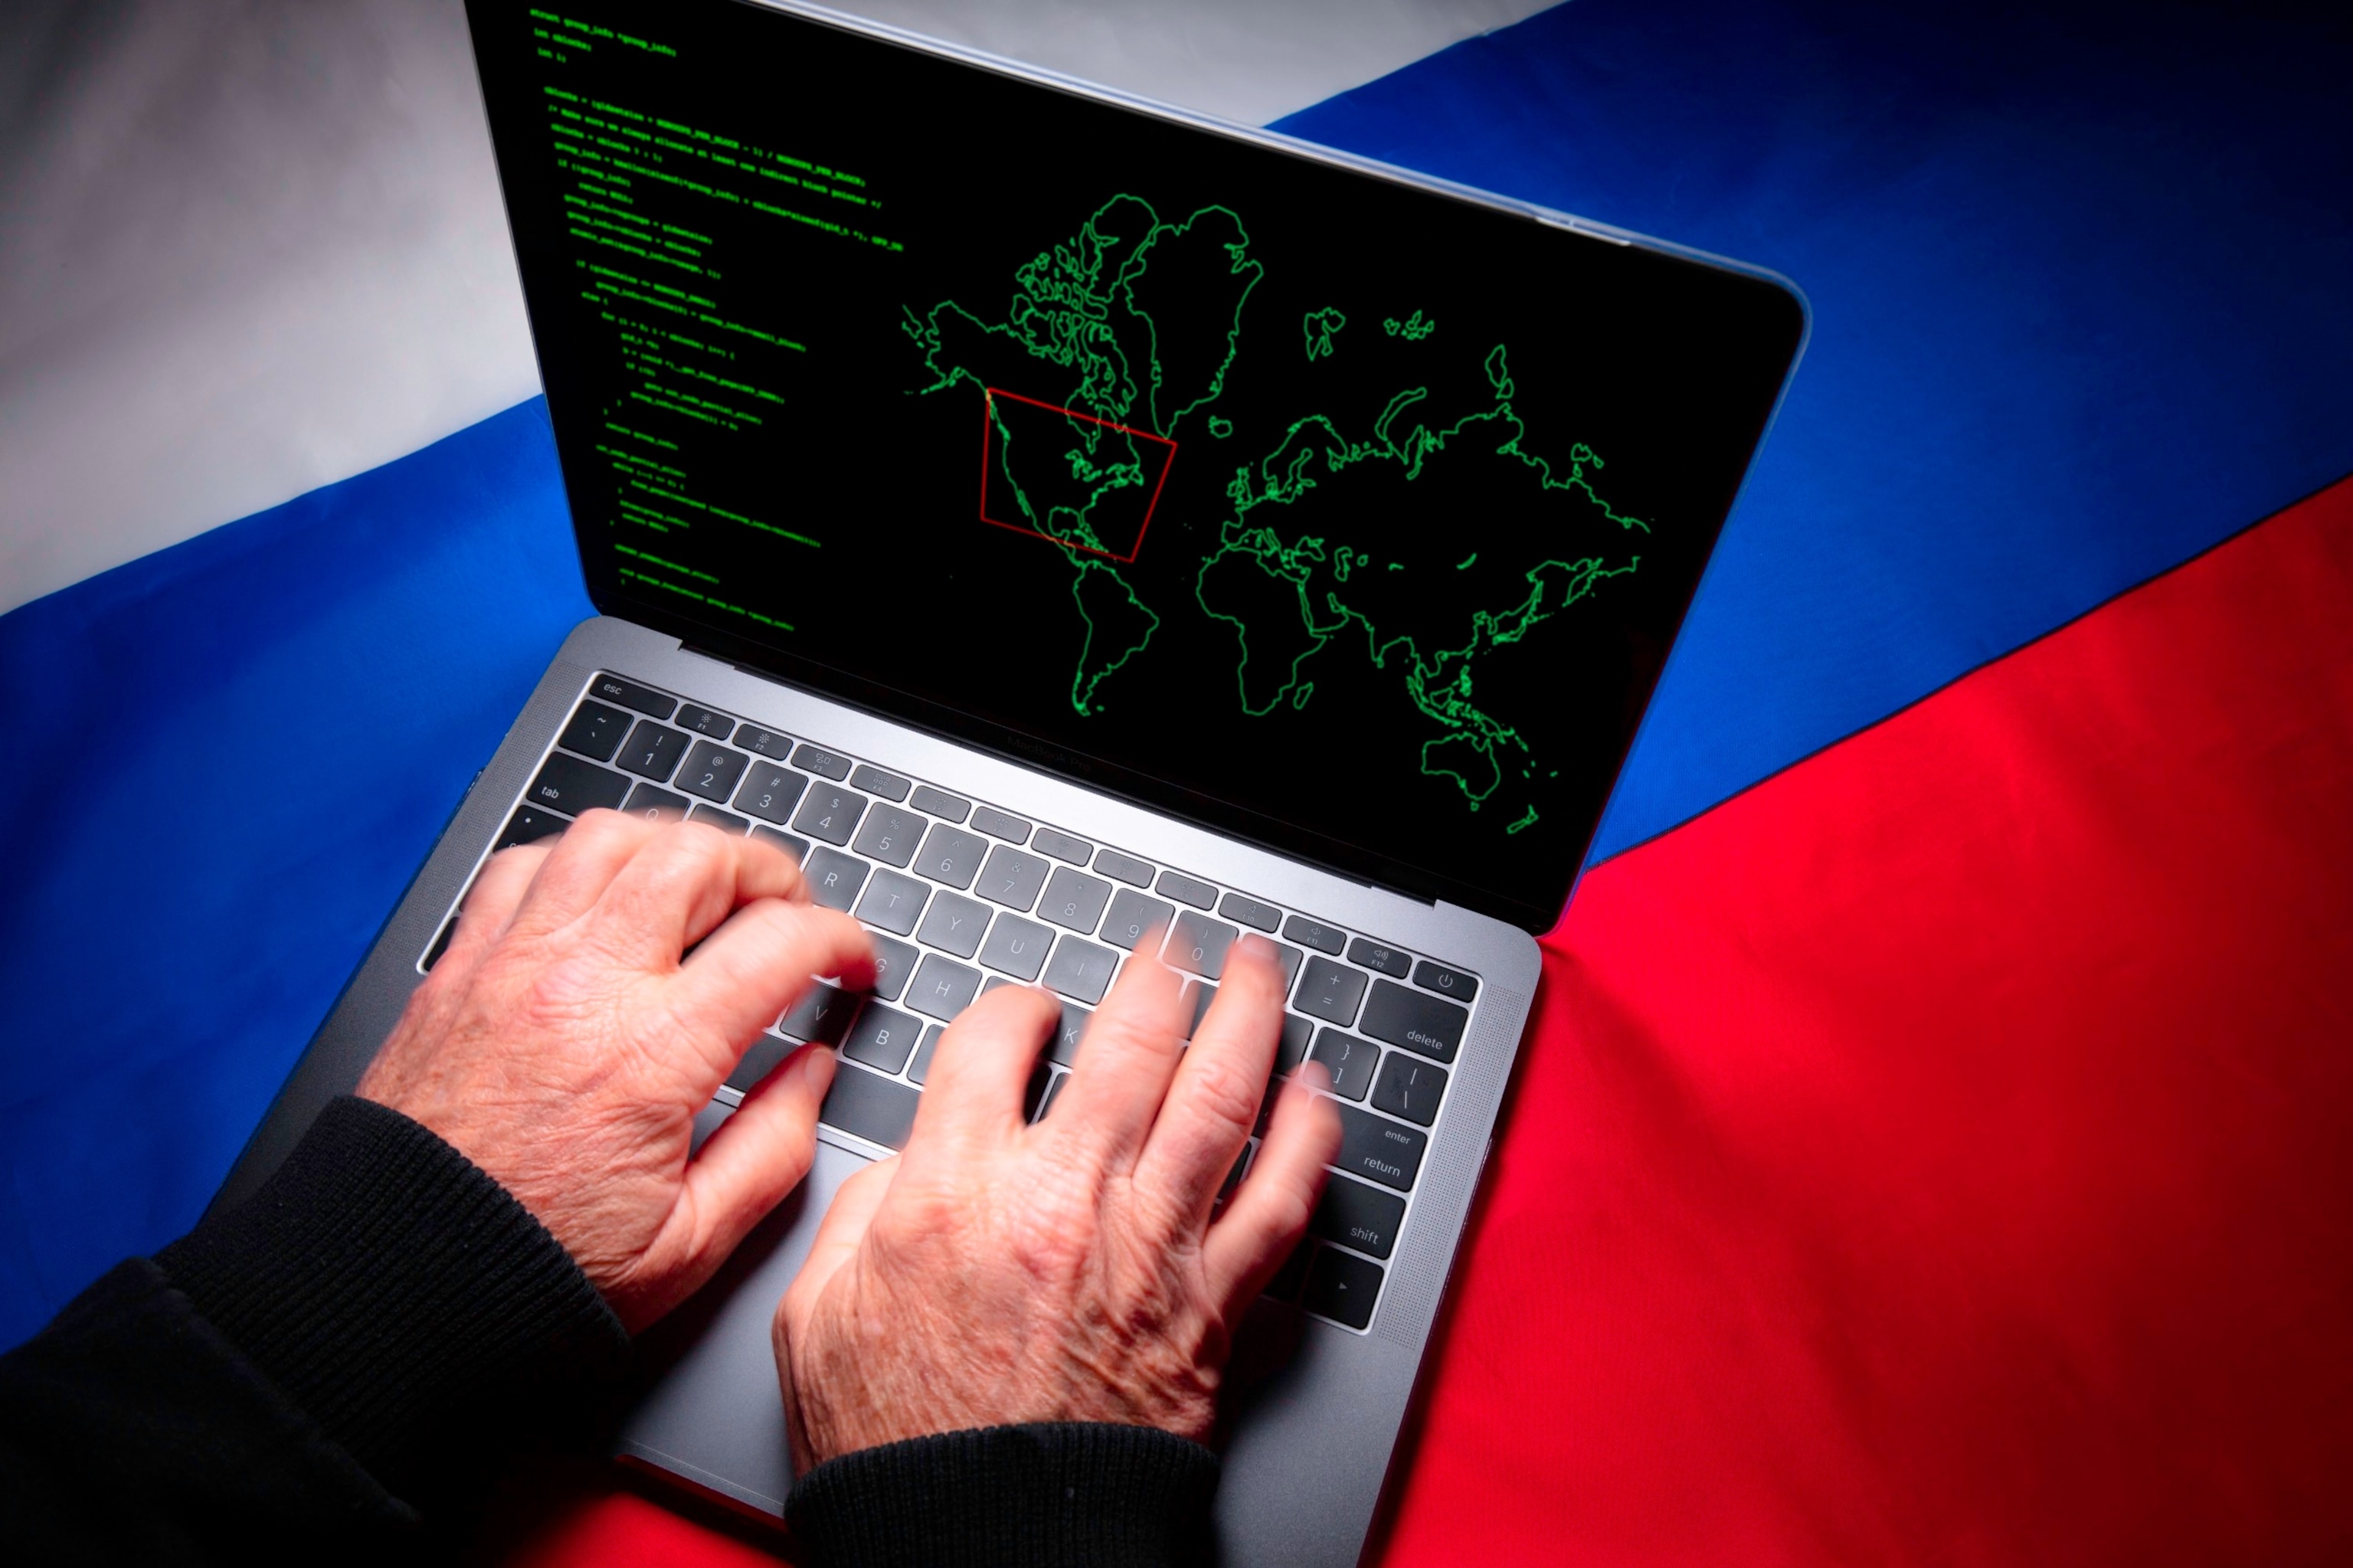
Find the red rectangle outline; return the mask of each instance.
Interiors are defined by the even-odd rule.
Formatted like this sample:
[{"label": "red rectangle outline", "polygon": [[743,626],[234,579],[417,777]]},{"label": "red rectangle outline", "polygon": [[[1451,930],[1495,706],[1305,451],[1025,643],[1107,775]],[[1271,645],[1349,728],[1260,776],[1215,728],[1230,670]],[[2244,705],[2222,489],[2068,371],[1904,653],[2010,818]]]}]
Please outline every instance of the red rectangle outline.
[{"label": "red rectangle outline", "polygon": [[[1098,556],[1119,564],[1133,564],[1139,555],[1178,446],[1175,440],[1129,427],[1063,406],[984,386],[984,431],[979,518],[984,524],[1047,542],[1068,550]],[[988,516],[987,508],[988,475],[993,429],[992,400],[998,397],[1107,427],[1122,433],[1166,446],[1168,454],[1146,507],[1134,547],[1126,556],[1057,539],[1030,526],[1002,522]]]}]

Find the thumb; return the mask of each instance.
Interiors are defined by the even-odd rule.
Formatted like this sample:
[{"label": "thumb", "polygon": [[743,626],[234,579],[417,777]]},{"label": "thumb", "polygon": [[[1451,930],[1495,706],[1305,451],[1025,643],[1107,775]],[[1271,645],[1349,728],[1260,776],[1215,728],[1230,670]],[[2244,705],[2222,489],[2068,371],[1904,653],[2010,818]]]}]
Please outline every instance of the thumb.
[{"label": "thumb", "polygon": [[897,1155],[879,1160],[850,1177],[839,1188],[812,1243],[810,1252],[778,1307],[777,1326],[790,1335],[800,1335],[831,1278],[857,1254],[875,1216],[888,1194],[900,1165]]},{"label": "thumb", "polygon": [[703,1145],[685,1170],[685,1208],[700,1221],[694,1243],[696,1282],[708,1276],[807,1173],[814,1160],[816,1121],[837,1067],[834,1053],[824,1045],[807,1044],[765,1079]]}]

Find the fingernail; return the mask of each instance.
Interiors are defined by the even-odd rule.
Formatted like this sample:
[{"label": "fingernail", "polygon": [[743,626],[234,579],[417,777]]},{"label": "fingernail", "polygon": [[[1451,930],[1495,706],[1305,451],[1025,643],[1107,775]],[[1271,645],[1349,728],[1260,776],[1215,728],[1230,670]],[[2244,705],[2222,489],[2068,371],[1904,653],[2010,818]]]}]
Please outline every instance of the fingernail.
[{"label": "fingernail", "polygon": [[828,1086],[837,1065],[836,1054],[833,1049],[821,1044],[813,1043],[799,1053],[791,1068],[797,1075],[802,1086],[818,1091]]},{"label": "fingernail", "polygon": [[1243,935],[1240,944],[1256,958],[1270,964],[1278,960],[1278,951],[1274,943],[1268,938],[1253,933]]}]

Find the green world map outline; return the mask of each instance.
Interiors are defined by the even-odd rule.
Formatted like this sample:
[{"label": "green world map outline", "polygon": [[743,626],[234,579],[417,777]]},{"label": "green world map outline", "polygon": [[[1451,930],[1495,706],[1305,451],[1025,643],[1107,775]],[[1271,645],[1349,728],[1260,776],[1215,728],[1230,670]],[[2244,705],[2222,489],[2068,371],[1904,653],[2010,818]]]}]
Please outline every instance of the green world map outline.
[{"label": "green world map outline", "polygon": [[[1084,635],[1068,700],[1082,717],[1105,711],[1104,683],[1148,647],[1163,622],[1119,570],[1091,519],[1103,499],[1147,483],[1152,467],[1123,425],[1173,442],[1188,417],[1219,398],[1240,345],[1244,307],[1265,275],[1240,215],[1216,205],[1166,223],[1143,197],[1123,193],[1103,203],[1071,236],[1015,270],[1016,293],[1002,321],[989,322],[952,300],[903,319],[931,378],[919,396],[990,384],[955,355],[952,339],[995,339],[1078,377],[1063,407],[1110,423],[1063,420],[1071,442],[1059,465],[1085,495],[1082,504],[1038,507],[1013,473],[1014,435],[993,396],[986,403],[996,443],[991,479],[1001,478],[1029,527],[1063,546]],[[1485,450],[1523,465],[1544,492],[1577,495],[1621,531],[1649,533],[1649,524],[1614,510],[1591,483],[1604,461],[1582,441],[1571,446],[1563,469],[1528,449],[1504,344],[1482,362],[1492,402],[1436,429],[1413,418],[1428,387],[1398,390],[1364,435],[1352,437],[1321,412],[1296,418],[1265,457],[1238,465],[1225,493],[1234,511],[1194,576],[1195,608],[1232,629],[1241,653],[1234,673],[1241,710],[1253,717],[1306,706],[1315,689],[1303,667],[1333,642],[1359,630],[1372,668],[1399,671],[1407,697],[1440,730],[1419,748],[1422,773],[1451,779],[1471,810],[1478,810],[1502,785],[1515,757],[1532,777],[1534,751],[1519,729],[1481,708],[1473,698],[1473,672],[1482,656],[1517,642],[1611,578],[1635,572],[1641,557],[1546,559],[1526,569],[1519,600],[1474,613],[1460,644],[1429,648],[1412,632],[1384,631],[1341,595],[1353,575],[1376,569],[1370,555],[1309,533],[1286,542],[1273,521],[1326,481],[1361,464],[1391,463],[1408,484],[1452,443],[1494,441]],[[1211,305],[1225,324],[1222,350],[1171,376],[1159,327],[1140,295],[1160,254],[1221,250],[1231,312]],[[1293,593],[1305,641],[1272,689],[1253,698],[1249,624],[1212,604],[1211,576],[1224,563],[1247,564]],[[1304,326],[1309,360],[1333,357],[1346,317],[1328,307],[1308,313]],[[1388,335],[1421,343],[1436,327],[1417,309],[1408,322],[1384,321]],[[1224,417],[1204,411],[1205,435],[1222,440],[1234,429]],[[1504,830],[1515,834],[1537,820],[1533,805]],[[1214,290],[1196,281],[1187,303]]]}]

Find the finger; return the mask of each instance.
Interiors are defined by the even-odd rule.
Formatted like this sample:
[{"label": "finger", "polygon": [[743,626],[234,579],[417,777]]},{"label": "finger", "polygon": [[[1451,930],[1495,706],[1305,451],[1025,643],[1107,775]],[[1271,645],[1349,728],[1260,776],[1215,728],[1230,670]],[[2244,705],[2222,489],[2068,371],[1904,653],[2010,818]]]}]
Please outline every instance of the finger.
[{"label": "finger", "polygon": [[1203,1264],[1212,1298],[1221,1302],[1229,1320],[1254,1299],[1304,1236],[1327,1178],[1325,1167],[1337,1155],[1341,1134],[1338,1117],[1330,1101],[1315,1091],[1328,1086],[1328,1077],[1319,1065],[1310,1064],[1282,1088],[1260,1153],[1222,1214],[1209,1228],[1203,1248]]},{"label": "finger", "polygon": [[1004,986],[976,1001],[956,1018],[937,1043],[906,1150],[919,1164],[933,1158],[931,1150],[941,1148],[953,1160],[959,1151],[1008,1140],[1022,1128],[1025,1089],[1039,1054],[1060,1019],[1060,1004],[1048,993],[1031,987]]},{"label": "finger", "polygon": [[437,973],[463,974],[470,969],[505,931],[553,846],[541,842],[512,847],[492,855],[482,866],[461,903],[458,926],[440,959],[433,966]]},{"label": "finger", "polygon": [[737,907],[756,898],[791,899],[804,895],[798,865],[771,846],[726,834],[705,823],[663,823],[617,872],[589,916],[613,954],[623,961],[653,968],[678,962],[681,954],[709,934]]},{"label": "finger", "polygon": [[1135,1168],[1139,1188],[1165,1195],[1195,1228],[1206,1224],[1224,1181],[1247,1143],[1272,1072],[1282,1012],[1283,976],[1272,945],[1263,938],[1250,934],[1233,945],[1226,958],[1220,988],[1175,1075]]},{"label": "finger", "polygon": [[835,1054],[827,1046],[804,1045],[759,1085],[706,1141],[686,1170],[683,1195],[695,1224],[687,1268],[691,1288],[709,1277],[742,1240],[807,1174],[814,1160],[815,1131],[820,1107],[836,1072]]},{"label": "finger", "polygon": [[557,840],[511,923],[518,934],[532,935],[560,929],[590,910],[638,849],[659,831],[659,824],[608,810],[595,809],[580,814]]},{"label": "finger", "polygon": [[702,1092],[705,1094],[733,1070],[743,1051],[821,975],[839,976],[852,989],[872,982],[872,940],[854,920],[837,911],[765,896],[743,907],[702,942],[677,974],[666,982],[668,1006],[685,1036],[721,1050],[709,1061],[716,1075]]},{"label": "finger", "polygon": [[1139,942],[1108,997],[1089,1022],[1069,1083],[1065,1085],[1050,1123],[1058,1135],[1091,1143],[1106,1169],[1122,1171],[1131,1169],[1160,1109],[1183,1050],[1187,1019],[1179,977],[1151,955],[1153,942]]},{"label": "finger", "polygon": [[873,1220],[887,1197],[900,1165],[894,1155],[874,1162],[842,1182],[821,1222],[807,1255],[777,1309],[788,1333],[799,1333],[833,1276],[857,1254]]}]

